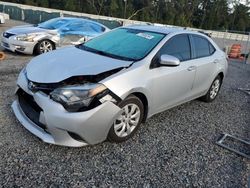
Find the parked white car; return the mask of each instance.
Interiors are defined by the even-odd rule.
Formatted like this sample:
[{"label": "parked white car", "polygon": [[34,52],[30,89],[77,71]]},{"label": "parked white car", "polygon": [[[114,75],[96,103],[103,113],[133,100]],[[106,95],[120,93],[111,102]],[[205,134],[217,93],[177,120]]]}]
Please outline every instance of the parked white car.
[{"label": "parked white car", "polygon": [[3,24],[7,21],[5,20],[9,20],[9,15],[5,13],[0,13],[0,24]]},{"label": "parked white car", "polygon": [[25,54],[40,54],[48,52],[53,50],[59,47],[64,46],[75,44],[79,44],[92,38],[100,35],[110,30],[107,27],[97,22],[86,19],[70,17],[58,17],[36,25],[26,25],[14,27],[7,30],[3,33],[1,43],[2,47],[13,52],[19,52]]}]

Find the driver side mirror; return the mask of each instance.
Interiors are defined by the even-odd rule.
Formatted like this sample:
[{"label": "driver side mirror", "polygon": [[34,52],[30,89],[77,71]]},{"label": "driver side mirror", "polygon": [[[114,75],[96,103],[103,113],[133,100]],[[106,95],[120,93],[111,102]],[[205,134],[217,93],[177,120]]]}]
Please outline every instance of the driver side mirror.
[{"label": "driver side mirror", "polygon": [[179,66],[180,64],[180,60],[177,58],[173,56],[169,55],[161,55],[159,63],[161,66]]}]

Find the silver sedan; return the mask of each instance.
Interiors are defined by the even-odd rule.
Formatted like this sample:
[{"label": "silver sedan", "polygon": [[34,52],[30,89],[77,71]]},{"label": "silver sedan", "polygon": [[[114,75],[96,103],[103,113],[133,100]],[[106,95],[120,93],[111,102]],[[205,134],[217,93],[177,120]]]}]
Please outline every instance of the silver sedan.
[{"label": "silver sedan", "polygon": [[59,18],[55,18],[39,24],[37,25],[27,25],[14,27],[8,30],[3,33],[2,38],[1,44],[4,48],[13,52],[20,52],[26,54],[40,54],[48,52],[53,50],[58,47],[75,44],[79,44],[84,42],[105,32],[109,31],[109,29],[103,25],[99,23],[90,20],[78,18],[68,17],[61,17]]},{"label": "silver sedan", "polygon": [[17,100],[13,102],[12,108],[17,118],[25,128],[47,143],[74,147],[97,144],[107,139],[116,142],[122,142],[133,136],[141,124],[155,114],[194,99],[199,98],[207,102],[212,102],[217,97],[227,70],[227,61],[225,53],[208,37],[202,33],[152,26],[130,26],[116,29],[75,47],[69,47],[35,57],[20,74],[17,83]]}]

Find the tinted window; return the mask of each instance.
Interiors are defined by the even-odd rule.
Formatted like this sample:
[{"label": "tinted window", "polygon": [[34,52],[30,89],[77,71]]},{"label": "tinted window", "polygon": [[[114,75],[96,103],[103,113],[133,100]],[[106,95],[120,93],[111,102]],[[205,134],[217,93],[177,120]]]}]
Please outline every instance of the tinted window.
[{"label": "tinted window", "polygon": [[193,35],[194,47],[196,54],[196,58],[205,57],[210,55],[214,53],[215,49],[210,42],[206,39],[202,37]]},{"label": "tinted window", "polygon": [[181,61],[183,61],[191,59],[191,51],[190,44],[189,40],[188,35],[184,34],[180,35],[175,36],[168,41],[166,43],[162,48],[160,51],[160,55],[165,54],[174,56],[180,60]]},{"label": "tinted window", "polygon": [[212,55],[215,51],[215,50],[214,46],[210,43],[209,42],[209,47],[210,55]]}]

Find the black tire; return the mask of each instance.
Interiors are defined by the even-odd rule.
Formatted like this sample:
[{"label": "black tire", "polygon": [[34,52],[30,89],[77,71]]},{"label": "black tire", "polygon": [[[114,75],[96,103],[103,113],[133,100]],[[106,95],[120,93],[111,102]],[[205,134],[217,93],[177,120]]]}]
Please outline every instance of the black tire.
[{"label": "black tire", "polygon": [[[122,142],[127,140],[133,136],[138,129],[140,125],[142,122],[144,114],[144,106],[141,100],[137,97],[133,95],[130,95],[118,105],[121,109],[122,108],[128,105],[132,105],[135,104],[138,108],[140,111],[140,116],[137,124],[131,133],[126,136],[122,137],[118,136],[115,131],[115,125],[116,121],[121,121],[119,120],[115,120],[115,121],[112,125],[109,131],[108,138],[109,141],[118,142]],[[124,112],[125,114],[125,111]]]},{"label": "black tire", "polygon": [[[39,41],[35,47],[35,54],[39,55],[53,50],[55,49],[55,44],[51,41],[46,39],[44,40]],[[50,49],[49,47],[48,51],[40,49],[43,47],[44,43],[48,44],[49,46],[50,44]]]},{"label": "black tire", "polygon": [[[222,79],[220,75],[218,75],[214,80],[211,85],[207,93],[205,94],[207,95],[202,96],[200,99],[205,102],[209,102],[207,103],[214,101],[218,95],[219,92],[222,84]],[[215,95],[214,97],[211,93],[213,89],[214,85],[217,81],[219,84],[218,90]]]}]

